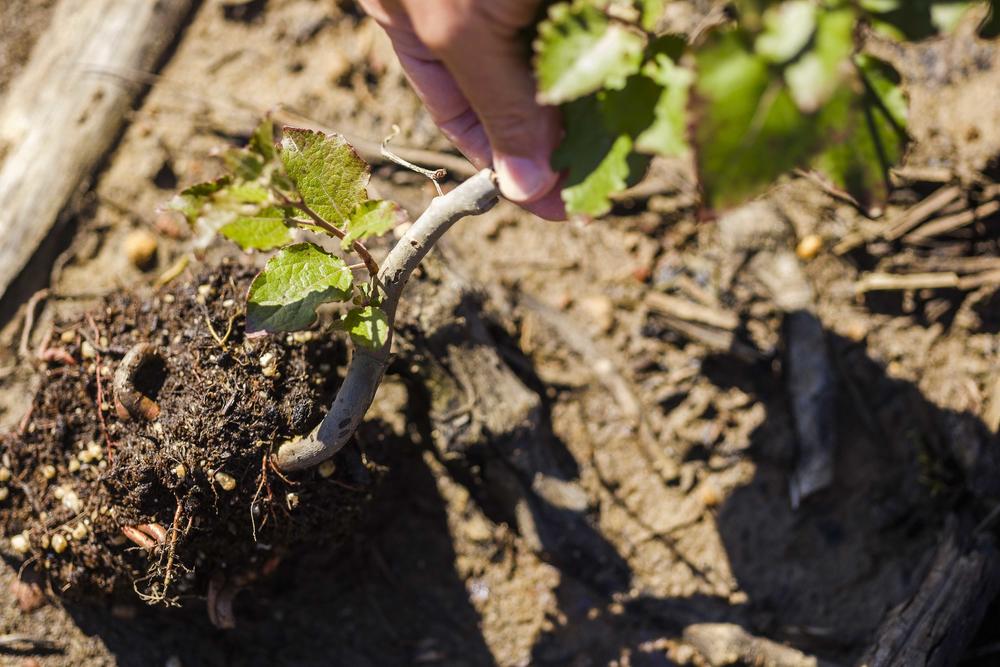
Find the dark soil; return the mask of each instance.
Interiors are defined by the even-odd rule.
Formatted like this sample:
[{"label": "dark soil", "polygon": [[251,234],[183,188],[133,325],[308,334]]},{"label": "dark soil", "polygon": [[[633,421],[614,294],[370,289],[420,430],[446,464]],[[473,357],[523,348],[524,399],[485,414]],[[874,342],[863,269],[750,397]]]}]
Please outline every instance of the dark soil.
[{"label": "dark soil", "polygon": [[[29,651],[45,667],[170,664],[197,665],[706,665],[707,657],[688,640],[689,628],[721,622],[807,652],[821,664],[851,664],[866,650],[892,609],[914,597],[951,525],[971,540],[994,541],[1000,420],[1000,280],[972,289],[911,289],[860,294],[856,287],[868,274],[955,271],[962,277],[1000,268],[997,214],[918,244],[882,236],[925,197],[953,183],[963,195],[932,220],[963,212],[997,197],[995,156],[1000,155],[1000,49],[994,44],[946,38],[898,54],[911,100],[912,175],[901,179],[881,217],[871,219],[806,178],[789,179],[762,198],[775,225],[738,225],[701,216],[690,163],[656,163],[648,180],[597,224],[546,224],[507,203],[452,228],[436,254],[465,284],[455,307],[427,274],[408,288],[395,361],[360,433],[368,457],[391,468],[344,548],[334,551],[289,546],[281,568],[236,599],[237,629],[220,633],[200,608],[165,614],[138,602],[126,582],[138,576],[146,593],[163,583],[164,549],[147,554],[127,541],[109,551],[130,569],[116,584],[132,605],[83,602],[22,613],[12,602],[0,607],[0,631],[55,642],[57,652]],[[266,445],[301,432],[319,416],[293,417],[300,396],[327,396],[333,387],[311,385],[304,374],[340,366],[343,350],[276,339],[246,351],[237,317],[226,354],[213,339],[196,300],[199,283],[225,288],[205,304],[220,337],[243,294],[221,279],[187,277],[187,286],[122,299],[121,286],[149,285],[193,250],[193,240],[155,211],[180,188],[216,175],[219,150],[242,143],[265,112],[280,107],[374,145],[400,125],[399,146],[451,150],[411,91],[384,35],[349,2],[267,0],[253,16],[236,17],[217,3],[203,3],[87,196],[31,326],[22,315],[0,334],[0,421],[14,431],[31,403],[37,461],[12,437],[33,476],[27,479],[54,525],[74,517],[44,488],[71,483],[129,502],[131,523],[155,520],[170,529],[180,505],[179,562],[195,569],[194,595],[217,570],[252,569],[256,546],[298,536],[292,520],[341,521],[343,513],[301,514],[335,500],[302,501],[322,480],[306,474],[293,490],[270,474],[271,498],[254,543],[251,510]],[[813,358],[827,358],[834,399],[811,406],[823,413],[821,441],[832,445],[833,483],[795,508],[788,493],[804,451],[795,413],[797,370],[782,284],[761,284],[770,256],[812,237],[822,248],[798,262],[812,293]],[[95,407],[95,359],[81,359],[82,334],[100,348],[105,391],[124,352],[141,339],[164,345],[144,331],[192,332],[182,349],[170,346],[162,387],[151,373],[164,434],[148,422],[120,422],[113,407],[104,410],[117,466],[128,443],[147,455],[149,476],[111,483],[111,464],[89,463],[67,480],[67,452],[93,440],[106,451]],[[383,163],[373,169],[372,194],[398,201],[416,216],[435,193],[427,178]],[[739,321],[732,339],[656,308],[656,295],[673,297]],[[30,522],[35,553],[42,554],[37,514],[14,484],[4,507],[22,512],[1,531],[4,546]],[[136,232],[154,233],[159,247],[149,266],[135,267],[124,250]],[[996,608],[966,658],[996,665]],[[50,362],[34,373],[34,353],[54,324],[50,347],[65,347],[78,365]],[[674,1],[675,19],[699,24],[709,3]],[[191,453],[197,444],[218,438],[232,454],[225,462]],[[52,562],[83,572],[78,540]],[[218,464],[238,482],[232,495],[221,492],[210,474]],[[258,360],[269,350],[278,356],[279,382],[262,375]],[[233,552],[198,562],[195,539]],[[14,2],[37,22],[45,22],[42,3]],[[339,461],[335,480],[368,488]],[[120,541],[123,522],[105,519],[104,536]],[[186,309],[169,315],[161,298],[170,291]],[[52,461],[57,477],[46,483],[33,466]],[[299,510],[280,509],[288,489],[300,494]],[[0,572],[4,586],[16,579],[21,557]],[[170,457],[183,458],[188,474],[181,486]],[[204,521],[184,534],[189,510]],[[935,72],[966,72],[942,84]],[[189,269],[214,276],[216,262]],[[80,313],[94,313],[97,335]],[[50,269],[38,261],[39,285]],[[16,353],[23,330],[29,350]],[[348,507],[369,504],[348,495]]]},{"label": "dark soil", "polygon": [[[320,419],[339,382],[337,370],[345,360],[345,347],[336,337],[319,332],[248,340],[243,334],[243,300],[253,270],[226,262],[201,276],[153,294],[112,293],[94,314],[55,325],[42,384],[19,431],[2,436],[3,466],[12,473],[0,517],[5,534],[27,537],[27,553],[4,554],[44,574],[51,591],[68,599],[132,588],[144,598],[161,602],[204,593],[209,577],[241,577],[249,581],[297,546],[335,547],[351,532],[381,473],[355,445],[343,449],[324,470],[284,476],[271,467],[268,456],[276,444],[307,433]],[[153,420],[112,408],[113,373],[125,353],[139,343],[149,343],[156,354],[134,374],[135,387],[158,404],[160,414]],[[156,524],[164,529],[162,543],[148,550],[127,539],[122,528]]]}]

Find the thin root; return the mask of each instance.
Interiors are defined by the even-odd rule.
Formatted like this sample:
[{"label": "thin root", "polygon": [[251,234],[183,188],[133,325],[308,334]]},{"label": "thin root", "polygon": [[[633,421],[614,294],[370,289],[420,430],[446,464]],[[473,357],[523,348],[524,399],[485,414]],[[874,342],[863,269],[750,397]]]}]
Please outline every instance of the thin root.
[{"label": "thin root", "polygon": [[27,302],[24,323],[22,331],[18,350],[22,359],[26,359],[31,355],[28,348],[36,314],[37,306],[40,301],[48,297],[49,293],[49,289],[43,289],[36,292]]},{"label": "thin root", "polygon": [[[102,365],[100,352],[95,344],[95,373],[97,393],[96,398],[97,413],[100,429],[105,441],[107,454],[109,462],[113,462],[113,448],[103,411],[104,409],[104,401],[103,382],[101,377]],[[100,337],[99,330],[92,316],[88,313],[86,317],[93,332],[95,343],[100,341]]]}]

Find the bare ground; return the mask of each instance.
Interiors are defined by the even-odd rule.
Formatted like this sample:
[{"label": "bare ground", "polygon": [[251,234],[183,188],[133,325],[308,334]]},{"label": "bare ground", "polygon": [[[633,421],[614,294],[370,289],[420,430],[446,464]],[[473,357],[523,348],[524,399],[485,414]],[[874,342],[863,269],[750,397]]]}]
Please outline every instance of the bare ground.
[{"label": "bare ground", "polygon": [[[863,272],[891,264],[919,264],[927,255],[919,248],[889,254],[870,244],[839,254],[831,250],[851,235],[886,222],[870,222],[805,179],[784,184],[766,198],[770,211],[753,231],[734,234],[732,224],[698,220],[690,175],[683,165],[664,165],[650,190],[620,204],[611,219],[594,224],[545,224],[505,204],[483,218],[464,222],[441,250],[449,265],[470,284],[481,284],[490,333],[505,361],[540,404],[539,426],[526,439],[552,464],[532,476],[532,463],[516,468],[516,476],[530,490],[523,502],[507,508],[468,460],[451,460],[421,425],[420,383],[403,366],[383,389],[374,411],[404,444],[393,452],[370,518],[346,548],[336,553],[302,553],[236,601],[240,626],[226,634],[212,628],[199,608],[166,613],[139,605],[47,606],[25,615],[9,600],[0,610],[2,631],[55,641],[54,653],[32,653],[44,665],[165,664],[702,664],[684,630],[701,623],[733,623],[836,664],[850,663],[865,647],[886,611],[908,598],[923,577],[950,512],[981,518],[989,491],[978,497],[965,484],[957,442],[996,448],[996,438],[987,433],[999,400],[996,284],[972,291],[910,291],[856,297],[854,283]],[[229,19],[220,3],[205,2],[130,127],[77,219],[76,234],[51,279],[56,295],[36,320],[34,343],[58,311],[63,318],[96,302],[91,297],[129,285],[148,285],[187,251],[170,220],[155,212],[177,187],[207,178],[217,169],[212,153],[218,147],[240,141],[263,113],[280,105],[312,121],[372,140],[387,136],[393,123],[404,128],[399,142],[413,146],[448,149],[406,86],[389,48],[374,26],[343,4],[269,1],[260,13]],[[839,387],[833,411],[837,451],[833,486],[793,510],[788,496],[798,440],[790,408],[779,294],[753,265],[762,248],[792,248],[811,233],[824,239],[824,250],[803,265]],[[751,354],[681,333],[650,299],[650,293],[670,293],[737,318],[737,338]],[[5,330],[2,397],[5,425],[16,425],[38,384],[47,381],[16,359],[21,319]],[[997,145],[989,124],[970,112],[961,122],[979,126],[973,151],[968,130],[928,135],[945,141],[933,154],[963,168]],[[373,185],[414,211],[420,210],[433,190],[417,175],[380,168]],[[124,240],[137,229],[158,235],[157,263],[141,272],[126,260]],[[985,226],[957,239],[961,253],[997,257],[997,239]],[[462,410],[439,410],[429,427],[461,429]],[[889,221],[926,192],[905,189],[884,218]],[[3,567],[4,588],[14,579],[14,570]]]}]

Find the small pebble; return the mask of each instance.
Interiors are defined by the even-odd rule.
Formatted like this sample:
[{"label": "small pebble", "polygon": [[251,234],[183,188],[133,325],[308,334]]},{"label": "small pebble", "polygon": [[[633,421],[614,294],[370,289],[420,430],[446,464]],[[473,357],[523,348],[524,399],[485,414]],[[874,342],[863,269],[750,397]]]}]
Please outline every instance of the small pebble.
[{"label": "small pebble", "polygon": [[274,377],[278,374],[275,354],[271,352],[266,352],[259,358],[259,362],[262,369],[262,372],[265,377]]},{"label": "small pebble", "polygon": [[175,302],[175,296],[172,294],[168,293],[163,296],[163,301],[167,304],[171,304]]},{"label": "small pebble", "polygon": [[42,467],[42,474],[44,478],[48,480],[53,479],[56,475],[56,468],[51,465],[46,465]]},{"label": "small pebble", "polygon": [[299,494],[292,492],[286,493],[286,503],[290,511],[297,508],[300,502]]},{"label": "small pebble", "polygon": [[10,537],[10,547],[15,553],[22,554],[26,553],[28,551],[30,544],[27,535],[23,533]]},{"label": "small pebble", "polygon": [[222,306],[225,308],[231,308],[235,305],[235,301],[232,299],[226,299],[222,302]]},{"label": "small pebble", "polygon": [[76,333],[72,330],[68,330],[60,333],[60,341],[65,344],[69,344],[74,342],[76,338]]},{"label": "small pebble", "polygon": [[328,459],[319,464],[318,469],[319,475],[323,478],[328,478],[333,475],[336,469],[336,465],[332,459]]},{"label": "small pebble", "polygon": [[94,441],[93,441],[88,444],[87,449],[92,458],[96,460],[103,458],[104,450],[100,444]]},{"label": "small pebble", "polygon": [[81,346],[81,354],[84,359],[94,359],[96,356],[96,351],[90,342],[85,340]]},{"label": "small pebble", "polygon": [[173,472],[178,479],[185,479],[187,472],[187,468],[182,462],[173,468]]},{"label": "small pebble", "polygon": [[801,239],[796,248],[796,255],[802,260],[810,260],[817,256],[823,245],[823,241],[822,237],[816,234],[809,234]]},{"label": "small pebble", "polygon": [[6,467],[0,467],[0,483],[6,482],[10,480],[12,476],[10,469]]},{"label": "small pebble", "polygon": [[9,495],[9,489],[6,487],[0,487],[0,502],[2,502],[8,499]]},{"label": "small pebble", "polygon": [[151,267],[156,256],[158,245],[157,237],[147,229],[138,229],[130,232],[125,238],[123,245],[124,252],[133,266],[143,270]]},{"label": "small pebble", "polygon": [[604,295],[589,295],[579,299],[578,305],[586,320],[593,326],[595,330],[601,333],[607,333],[614,326],[614,304],[610,298]]},{"label": "small pebble", "polygon": [[217,472],[214,476],[215,480],[224,491],[233,491],[236,487],[236,480],[229,474],[222,472]]},{"label": "small pebble", "polygon": [[197,290],[197,294],[196,301],[200,304],[205,304],[207,300],[211,295],[213,290],[210,284],[203,284],[198,286]]},{"label": "small pebble", "polygon": [[82,523],[78,523],[71,531],[72,537],[77,540],[83,540],[87,535],[88,531],[86,526]]},{"label": "small pebble", "polygon": [[63,535],[56,533],[51,539],[51,546],[52,550],[56,553],[61,553],[65,550],[68,545],[67,541]]},{"label": "small pebble", "polygon": [[60,487],[63,491],[61,501],[63,506],[73,513],[78,513],[82,508],[82,503],[79,497],[75,491],[64,487]]}]

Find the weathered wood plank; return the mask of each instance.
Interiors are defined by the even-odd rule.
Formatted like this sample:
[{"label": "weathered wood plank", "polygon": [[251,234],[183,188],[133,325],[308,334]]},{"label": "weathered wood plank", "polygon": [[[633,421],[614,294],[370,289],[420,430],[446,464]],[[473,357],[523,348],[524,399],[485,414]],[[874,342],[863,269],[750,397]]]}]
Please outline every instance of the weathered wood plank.
[{"label": "weathered wood plank", "polygon": [[87,180],[117,139],[137,91],[106,72],[152,69],[173,40],[197,0],[61,0],[46,31],[39,37],[28,63],[0,103],[0,297],[28,264],[36,248],[51,230],[69,200]]},{"label": "weathered wood plank", "polygon": [[878,631],[870,649],[858,663],[859,667],[949,667],[958,663],[963,653],[979,627],[987,608],[1000,588],[1000,562],[993,540],[986,535],[971,537],[954,521],[950,521],[930,568],[914,597],[887,615]]}]

